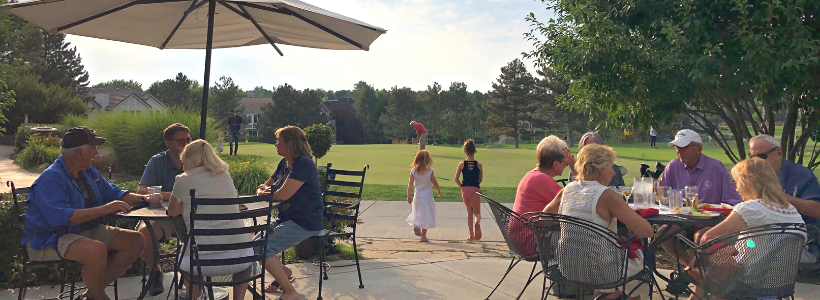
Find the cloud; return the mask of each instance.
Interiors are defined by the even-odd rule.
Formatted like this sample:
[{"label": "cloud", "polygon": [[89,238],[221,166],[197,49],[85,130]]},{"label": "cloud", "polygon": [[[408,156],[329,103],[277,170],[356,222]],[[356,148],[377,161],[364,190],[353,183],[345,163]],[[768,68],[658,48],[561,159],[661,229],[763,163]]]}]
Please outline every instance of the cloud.
[{"label": "cloud", "polygon": [[[249,90],[256,86],[270,88],[287,83],[297,88],[352,89],[355,83],[362,80],[372,84],[377,88],[403,87],[407,86],[419,91],[434,82],[447,86],[454,81],[465,82],[470,90],[488,91],[500,72],[500,68],[516,58],[521,58],[520,53],[532,50],[532,45],[523,38],[523,33],[530,30],[523,18],[531,11],[544,18],[544,5],[537,1],[519,0],[496,1],[492,0],[442,1],[417,0],[397,1],[368,1],[306,0],[311,4],[389,30],[371,45],[370,51],[341,51],[323,50],[280,45],[285,56],[281,57],[268,45],[213,50],[210,82],[214,83],[222,75],[230,76],[242,89]],[[149,47],[75,36],[71,36],[67,39],[78,48],[93,83],[117,79],[133,79],[142,83],[145,89],[153,82],[173,78],[179,71],[201,82],[204,66],[204,50],[161,50]]]}]

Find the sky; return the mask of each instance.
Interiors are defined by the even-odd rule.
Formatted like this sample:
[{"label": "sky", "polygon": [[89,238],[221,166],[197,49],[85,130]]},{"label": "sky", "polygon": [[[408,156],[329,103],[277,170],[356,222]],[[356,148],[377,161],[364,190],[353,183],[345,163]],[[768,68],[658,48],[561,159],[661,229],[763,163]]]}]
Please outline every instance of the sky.
[{"label": "sky", "polygon": [[[364,81],[379,89],[388,89],[395,86],[423,90],[436,81],[446,89],[453,82],[465,82],[468,90],[489,91],[500,74],[500,68],[535,47],[522,36],[531,29],[525,18],[531,11],[543,23],[551,17],[542,1],[536,0],[302,0],[307,3],[386,29],[387,33],[381,36],[372,43],[369,51],[326,50],[280,45],[285,57],[280,56],[270,45],[264,45],[212,50],[211,83],[221,76],[229,76],[242,90],[250,90],[259,85],[269,90],[286,83],[298,89],[319,88],[330,90],[353,89],[355,82]],[[180,72],[201,83],[203,78],[205,50],[166,50],[119,42],[70,35],[65,39],[76,47],[89,74],[91,84],[117,79],[138,80],[146,90],[153,82],[173,78]],[[531,60],[525,62],[534,74]]]}]

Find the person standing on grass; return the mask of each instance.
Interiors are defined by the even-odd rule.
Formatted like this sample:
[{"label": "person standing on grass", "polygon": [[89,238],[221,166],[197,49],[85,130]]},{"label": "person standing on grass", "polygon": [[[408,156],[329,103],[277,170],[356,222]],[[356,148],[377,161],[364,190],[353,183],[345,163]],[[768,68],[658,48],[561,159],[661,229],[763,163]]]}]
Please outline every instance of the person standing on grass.
[{"label": "person standing on grass", "polygon": [[652,147],[656,147],[657,132],[656,131],[651,125],[650,128],[650,134],[651,142],[650,146]]},{"label": "person standing on grass", "polygon": [[428,132],[424,126],[424,125],[415,121],[411,121],[409,125],[413,126],[417,134],[417,136],[419,140],[420,150],[425,150],[425,147],[427,143]]},{"label": "person standing on grass", "polygon": [[[467,220],[469,233],[468,240],[481,240],[482,234],[480,224],[481,215],[480,196],[476,193],[480,193],[480,184],[483,180],[483,167],[474,157],[477,150],[473,139],[469,139],[463,145],[463,150],[467,158],[458,165],[456,173],[454,177],[457,185],[461,187],[462,197],[467,209]],[[462,173],[464,176],[463,181],[459,179]]]},{"label": "person standing on grass", "polygon": [[230,155],[236,155],[238,151],[239,136],[243,134],[244,126],[242,117],[237,115],[235,109],[230,110],[231,117],[228,118],[229,144]]},{"label": "person standing on grass", "polygon": [[[436,227],[436,211],[435,202],[432,192],[432,187],[436,188],[439,197],[441,197],[441,192],[433,171],[432,164],[432,159],[428,151],[424,150],[420,150],[416,155],[411,167],[409,182],[407,190],[407,199],[408,203],[412,204],[412,211],[406,220],[408,224],[413,225],[415,234],[420,237],[420,242],[428,242],[427,233],[427,229]],[[411,191],[415,186],[415,192],[411,197]]]}]

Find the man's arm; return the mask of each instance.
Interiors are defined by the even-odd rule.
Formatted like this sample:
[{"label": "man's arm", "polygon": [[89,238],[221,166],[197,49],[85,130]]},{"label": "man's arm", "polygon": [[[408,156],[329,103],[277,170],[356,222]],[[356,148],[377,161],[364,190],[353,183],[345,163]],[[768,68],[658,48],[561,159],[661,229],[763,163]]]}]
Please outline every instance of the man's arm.
[{"label": "man's arm", "polygon": [[84,209],[75,209],[69,219],[70,225],[76,225],[80,224],[111,214],[118,212],[128,212],[130,209],[130,205],[122,201],[113,201],[101,206],[92,208]]},{"label": "man's arm", "polygon": [[816,218],[820,218],[820,202],[813,200],[807,200],[794,197],[787,194],[786,197],[789,202],[797,209],[800,214]]}]

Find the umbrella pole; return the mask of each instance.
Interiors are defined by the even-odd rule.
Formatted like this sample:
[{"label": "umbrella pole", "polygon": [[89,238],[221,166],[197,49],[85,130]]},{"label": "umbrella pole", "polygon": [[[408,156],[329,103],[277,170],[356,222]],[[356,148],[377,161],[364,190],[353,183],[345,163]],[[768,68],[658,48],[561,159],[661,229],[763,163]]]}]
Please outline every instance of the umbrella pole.
[{"label": "umbrella pole", "polygon": [[203,92],[201,113],[200,132],[199,138],[204,140],[206,135],[207,121],[207,109],[209,93],[209,88],[212,46],[213,36],[214,18],[215,14],[216,0],[209,0],[208,19],[208,24],[206,46],[205,68],[204,73]]}]

